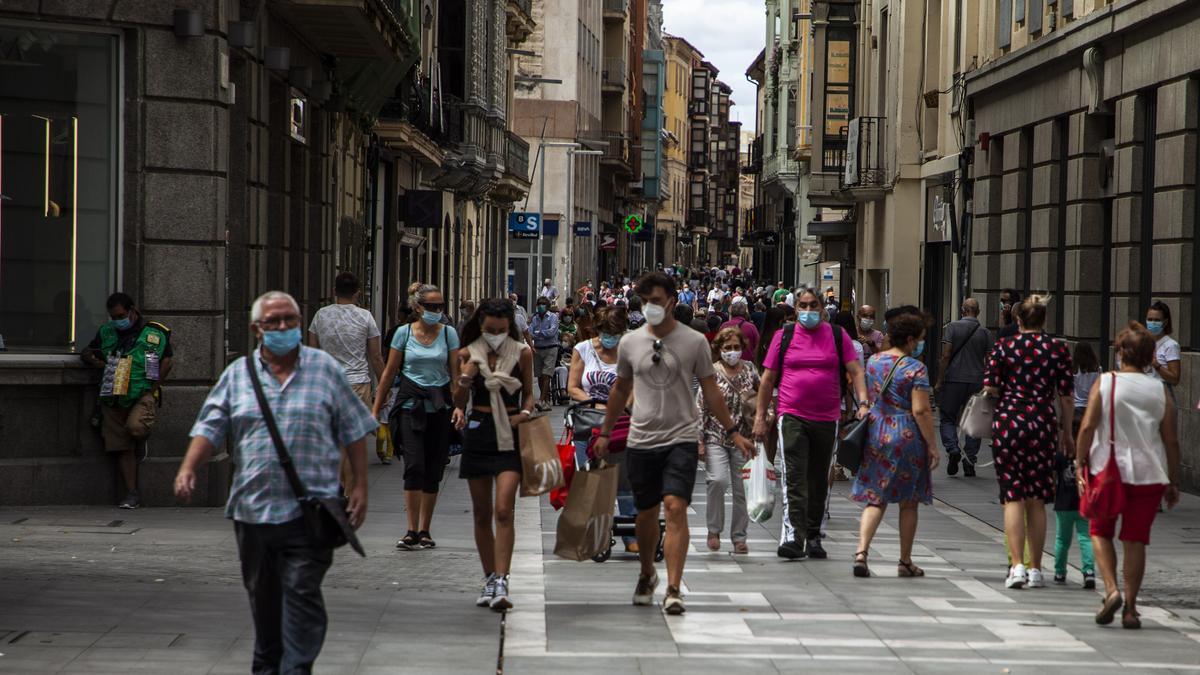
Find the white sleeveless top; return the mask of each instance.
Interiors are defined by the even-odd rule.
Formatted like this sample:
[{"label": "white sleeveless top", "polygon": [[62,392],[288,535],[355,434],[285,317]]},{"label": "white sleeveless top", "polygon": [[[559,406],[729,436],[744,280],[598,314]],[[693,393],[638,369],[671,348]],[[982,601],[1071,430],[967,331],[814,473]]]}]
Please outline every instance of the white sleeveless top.
[{"label": "white sleeveless top", "polygon": [[[1142,373],[1118,372],[1116,376],[1115,407],[1116,436],[1115,441],[1116,459],[1123,483],[1133,485],[1164,484],[1169,483],[1165,448],[1160,433],[1165,407],[1168,403],[1163,382],[1153,376]],[[1094,437],[1089,457],[1090,471],[1094,475],[1100,472],[1108,462],[1110,426],[1109,403],[1113,380],[1113,373],[1105,373],[1100,377],[1101,419]]]},{"label": "white sleeveless top", "polygon": [[581,379],[581,387],[590,398],[607,402],[612,386],[615,382],[617,374],[617,363],[610,364],[603,362],[593,344],[591,339],[576,344],[575,349],[579,354],[584,367]]}]

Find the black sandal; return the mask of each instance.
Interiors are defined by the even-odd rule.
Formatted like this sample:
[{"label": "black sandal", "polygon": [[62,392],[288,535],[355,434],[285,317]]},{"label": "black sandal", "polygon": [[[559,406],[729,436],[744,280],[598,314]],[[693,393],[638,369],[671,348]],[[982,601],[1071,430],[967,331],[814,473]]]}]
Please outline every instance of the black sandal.
[{"label": "black sandal", "polygon": [[855,554],[855,558],[853,566],[853,573],[854,577],[867,578],[871,576],[867,560],[868,556],[868,551],[860,551]]},{"label": "black sandal", "polygon": [[924,570],[914,564],[910,561],[899,560],[897,567],[897,575],[900,577],[921,577],[925,576]]},{"label": "black sandal", "polygon": [[1102,606],[1095,616],[1095,623],[1102,625],[1106,625],[1111,624],[1116,613],[1123,606],[1123,599],[1118,591],[1104,598]]},{"label": "black sandal", "polygon": [[418,533],[414,531],[408,531],[397,543],[396,548],[404,550],[415,550],[418,546],[419,542]]},{"label": "black sandal", "polygon": [[1135,611],[1122,613],[1122,625],[1124,629],[1141,629],[1141,624],[1139,612]]},{"label": "black sandal", "polygon": [[422,531],[418,533],[419,541],[420,548],[435,548],[436,544],[428,531]]}]

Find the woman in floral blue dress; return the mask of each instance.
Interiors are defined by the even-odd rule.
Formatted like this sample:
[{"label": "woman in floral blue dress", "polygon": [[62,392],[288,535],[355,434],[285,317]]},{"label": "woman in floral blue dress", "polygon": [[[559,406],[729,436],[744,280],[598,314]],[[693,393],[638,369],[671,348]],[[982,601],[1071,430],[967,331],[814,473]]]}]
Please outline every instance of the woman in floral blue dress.
[{"label": "woman in floral blue dress", "polygon": [[[900,556],[897,568],[898,577],[924,577],[924,571],[912,563],[911,554],[918,521],[917,504],[932,502],[931,472],[939,463],[938,448],[934,432],[929,381],[925,365],[917,359],[923,354],[925,329],[922,317],[906,313],[888,322],[888,336],[892,348],[873,356],[867,363],[868,388],[872,402],[862,463],[851,492],[852,499],[865,505],[860,522],[859,550],[855,555],[853,571],[855,577],[869,577],[868,550],[888,504],[897,503],[900,509]],[[893,368],[895,373],[885,392],[884,385]]]}]

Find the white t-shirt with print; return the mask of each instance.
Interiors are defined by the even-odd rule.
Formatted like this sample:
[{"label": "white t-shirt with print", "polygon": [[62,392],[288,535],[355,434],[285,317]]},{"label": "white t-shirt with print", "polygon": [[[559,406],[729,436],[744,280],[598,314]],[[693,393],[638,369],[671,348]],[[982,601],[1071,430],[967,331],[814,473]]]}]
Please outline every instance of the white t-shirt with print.
[{"label": "white t-shirt with print", "polygon": [[335,358],[343,366],[349,384],[362,384],[371,382],[369,362],[367,356],[367,339],[380,336],[380,331],[372,314],[367,310],[352,304],[334,304],[321,308],[316,312],[308,330],[318,337],[320,348]]}]

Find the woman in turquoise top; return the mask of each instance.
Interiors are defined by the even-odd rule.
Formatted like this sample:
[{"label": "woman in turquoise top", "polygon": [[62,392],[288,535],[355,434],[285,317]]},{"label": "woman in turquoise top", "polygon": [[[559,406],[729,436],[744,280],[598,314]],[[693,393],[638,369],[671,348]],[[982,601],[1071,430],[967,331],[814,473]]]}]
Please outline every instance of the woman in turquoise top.
[{"label": "woman in turquoise top", "polygon": [[[416,308],[419,319],[398,329],[394,334],[381,383],[391,383],[395,380],[397,393],[388,422],[392,437],[398,439],[403,451],[405,496],[408,518],[408,530],[396,547],[407,550],[432,548],[436,545],[429,532],[440,484],[448,457],[453,428],[461,428],[465,421],[463,410],[454,407],[449,384],[458,372],[458,361],[451,356],[461,347],[455,328],[441,323],[445,308],[443,296],[437,286],[423,285],[415,292]],[[376,419],[387,398],[391,387],[379,386],[372,411]]]}]

